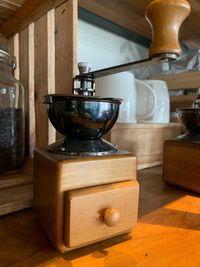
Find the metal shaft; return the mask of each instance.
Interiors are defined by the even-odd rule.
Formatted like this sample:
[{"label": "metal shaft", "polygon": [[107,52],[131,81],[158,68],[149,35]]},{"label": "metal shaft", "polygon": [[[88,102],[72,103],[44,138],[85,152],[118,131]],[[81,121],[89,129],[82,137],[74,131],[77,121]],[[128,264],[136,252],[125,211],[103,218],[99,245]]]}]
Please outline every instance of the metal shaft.
[{"label": "metal shaft", "polygon": [[167,62],[176,60],[177,56],[176,54],[163,54],[161,55],[156,56],[158,57],[149,58],[141,60],[128,63],[115,66],[98,70],[86,73],[83,73],[76,76],[76,78],[84,78],[90,77],[94,79],[97,78],[113,74],[122,72],[127,71],[133,70],[150,66],[156,64],[164,62]]}]

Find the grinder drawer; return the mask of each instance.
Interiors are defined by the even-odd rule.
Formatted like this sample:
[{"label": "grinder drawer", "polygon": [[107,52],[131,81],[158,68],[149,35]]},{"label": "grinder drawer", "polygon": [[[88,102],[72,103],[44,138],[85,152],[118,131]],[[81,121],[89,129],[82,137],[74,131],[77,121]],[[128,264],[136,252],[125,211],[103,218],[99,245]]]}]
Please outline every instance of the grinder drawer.
[{"label": "grinder drawer", "polygon": [[64,241],[66,246],[71,247],[75,247],[105,239],[116,235],[125,233],[130,231],[130,229],[137,223],[139,186],[136,181],[128,181],[126,182],[116,183],[82,189],[73,190],[66,193],[65,200],[65,224]]}]

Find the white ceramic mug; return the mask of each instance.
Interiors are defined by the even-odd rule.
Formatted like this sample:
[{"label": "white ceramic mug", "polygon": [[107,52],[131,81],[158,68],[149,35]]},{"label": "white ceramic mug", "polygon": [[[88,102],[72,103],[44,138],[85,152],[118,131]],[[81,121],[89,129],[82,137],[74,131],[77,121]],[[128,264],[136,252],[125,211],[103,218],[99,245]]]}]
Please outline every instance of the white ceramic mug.
[{"label": "white ceramic mug", "polygon": [[151,87],[154,92],[155,96],[155,108],[153,113],[147,118],[143,119],[139,119],[138,122],[145,123],[169,123],[170,113],[169,95],[167,83],[165,81],[159,80],[143,80],[143,87],[136,83],[137,90],[137,94],[141,96],[138,97],[137,109],[136,113],[142,113],[146,110],[143,109],[148,109],[148,105],[152,105],[152,101],[151,96],[149,93],[149,90],[146,90],[144,84],[146,84],[146,87]]},{"label": "white ceramic mug", "polygon": [[[136,114],[137,120],[138,122],[148,120],[155,112],[156,95],[154,91],[151,86],[150,86],[145,82],[141,80],[135,79],[135,84],[137,97]],[[144,115],[145,113],[145,117]]]},{"label": "white ceramic mug", "polygon": [[[137,98],[138,98],[136,89],[135,78],[133,74],[129,72],[121,72],[123,73],[118,73],[98,78],[95,81],[96,96],[105,97],[111,97],[124,99],[120,107],[120,110],[117,122],[120,123],[136,123],[138,118],[144,120],[150,116],[154,112],[155,106],[154,104],[148,106],[142,114],[136,115],[137,103]],[[153,99],[153,104],[155,101],[155,95],[153,91],[150,86],[146,86],[149,91],[149,95],[151,95]]]}]

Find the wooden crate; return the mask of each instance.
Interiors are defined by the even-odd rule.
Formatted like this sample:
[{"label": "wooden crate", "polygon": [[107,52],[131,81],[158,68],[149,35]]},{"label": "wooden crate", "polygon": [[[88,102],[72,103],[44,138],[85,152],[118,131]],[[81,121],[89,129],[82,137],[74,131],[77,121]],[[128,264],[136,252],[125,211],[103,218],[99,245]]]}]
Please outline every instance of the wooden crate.
[{"label": "wooden crate", "polygon": [[170,139],[176,138],[182,131],[182,126],[180,123],[158,124],[135,124],[117,123],[113,128],[108,139],[114,144],[118,144],[119,148],[130,152],[136,155],[137,159],[137,169],[141,169],[154,166],[161,165],[163,158],[163,144],[165,140]]}]

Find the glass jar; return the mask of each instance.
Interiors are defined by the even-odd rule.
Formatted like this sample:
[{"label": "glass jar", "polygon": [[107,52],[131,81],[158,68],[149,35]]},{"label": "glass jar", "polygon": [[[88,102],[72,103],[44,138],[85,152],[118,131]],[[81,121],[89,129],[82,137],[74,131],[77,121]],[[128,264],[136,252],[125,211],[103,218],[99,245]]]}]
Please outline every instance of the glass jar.
[{"label": "glass jar", "polygon": [[22,164],[24,157],[24,148],[25,140],[24,126],[25,122],[24,109],[24,89],[21,83],[12,76],[12,70],[15,64],[14,57],[8,54],[8,50],[6,46],[0,44],[0,174],[10,170],[16,169]]}]

